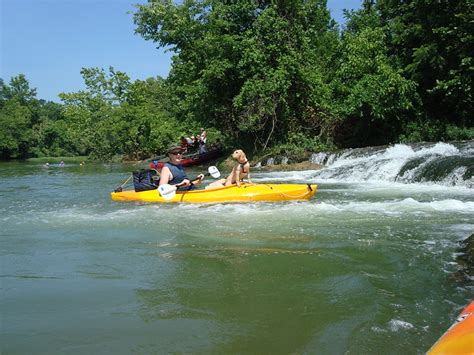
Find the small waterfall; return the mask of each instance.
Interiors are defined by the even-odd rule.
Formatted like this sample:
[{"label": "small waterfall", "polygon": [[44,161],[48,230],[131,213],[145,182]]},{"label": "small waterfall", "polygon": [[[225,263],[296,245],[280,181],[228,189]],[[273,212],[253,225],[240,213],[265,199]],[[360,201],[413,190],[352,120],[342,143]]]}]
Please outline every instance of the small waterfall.
[{"label": "small waterfall", "polygon": [[409,183],[419,182],[426,183],[434,183],[449,186],[459,186],[474,187],[474,140],[469,142],[437,143],[429,143],[409,145],[401,144],[385,147],[377,147],[350,149],[335,153],[314,153],[309,160],[314,163],[326,165],[323,169],[317,172],[317,178],[332,179],[343,181],[387,181]]},{"label": "small waterfall", "polygon": [[266,165],[274,165],[275,163],[275,159],[272,157],[268,158],[268,159],[266,163]]},{"label": "small waterfall", "polygon": [[319,152],[321,153],[313,153],[310,158],[309,161],[314,164],[325,165],[328,161],[329,154],[328,156],[328,154],[324,152]]}]

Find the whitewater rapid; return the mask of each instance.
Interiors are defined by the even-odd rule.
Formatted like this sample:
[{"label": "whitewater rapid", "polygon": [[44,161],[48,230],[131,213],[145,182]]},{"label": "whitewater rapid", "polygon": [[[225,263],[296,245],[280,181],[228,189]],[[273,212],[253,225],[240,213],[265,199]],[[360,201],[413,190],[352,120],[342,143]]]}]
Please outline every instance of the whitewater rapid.
[{"label": "whitewater rapid", "polygon": [[458,186],[472,188],[474,184],[473,174],[474,170],[474,142],[424,144],[410,145],[401,144],[385,147],[350,149],[335,153],[314,153],[309,160],[313,163],[324,165],[321,170],[313,174],[314,178],[335,182],[399,182],[407,184],[414,183],[434,184],[444,186]]}]

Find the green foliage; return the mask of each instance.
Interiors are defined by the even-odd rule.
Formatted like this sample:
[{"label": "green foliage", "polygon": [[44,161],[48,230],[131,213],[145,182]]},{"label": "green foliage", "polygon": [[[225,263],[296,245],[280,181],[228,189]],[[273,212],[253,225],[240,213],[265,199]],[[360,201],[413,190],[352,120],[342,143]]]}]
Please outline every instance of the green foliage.
[{"label": "green foliage", "polygon": [[464,140],[470,140],[474,139],[474,127],[461,127],[450,124],[446,124],[444,121],[425,120],[427,119],[409,122],[403,127],[403,132],[400,136],[400,141],[406,143],[411,143],[423,141],[441,141]]},{"label": "green foliage", "polygon": [[123,103],[126,99],[131,85],[130,78],[124,73],[119,71],[115,71],[113,67],[109,67],[109,74],[106,73],[104,69],[98,68],[81,68],[81,74],[88,89],[89,94],[94,97],[101,97],[105,101],[111,104],[116,104]]},{"label": "green foliage", "polygon": [[127,74],[113,69],[83,68],[81,72],[86,88],[77,92],[59,94],[63,104],[41,101],[22,73],[6,84],[0,78],[0,157],[4,159],[61,155],[86,155],[96,159],[111,159],[119,155],[132,159],[147,158],[164,152],[169,144],[178,142],[180,137],[198,133],[201,126],[207,128],[209,144],[220,142],[229,147],[243,148],[249,153],[265,150],[279,154],[294,155],[335,148],[430,140],[473,139],[472,97],[474,12],[472,0],[364,0],[361,10],[346,11],[347,23],[341,33],[330,16],[325,0],[289,1],[261,0],[224,1],[216,0],[152,0],[138,6],[134,18],[137,33],[174,53],[171,71],[167,79],[155,78],[131,81]]},{"label": "green foliage", "polygon": [[373,10],[363,9],[355,13],[349,18],[348,29],[343,37],[340,64],[335,74],[334,91],[338,113],[343,118],[342,125],[346,131],[339,139],[339,144],[344,145],[356,146],[382,144],[396,141],[400,132],[401,124],[415,115],[418,99],[416,92],[416,83],[403,77],[396,63],[388,54],[385,44],[386,36]]},{"label": "green foliage", "polygon": [[175,116],[184,121],[198,121],[207,127],[213,126],[240,141],[243,145],[262,148],[286,138],[287,132],[299,129],[299,125],[305,125],[310,133],[319,134],[326,123],[321,117],[329,118],[328,88],[320,71],[330,56],[330,48],[334,48],[337,38],[324,1],[290,2],[251,1],[227,2],[209,0],[205,1],[187,1],[181,4],[170,2],[153,1],[145,5],[140,5],[135,16],[137,31],[146,39],[153,40],[162,46],[171,47],[176,53],[168,82],[176,97]]},{"label": "green foliage", "polygon": [[301,133],[290,134],[288,141],[284,143],[275,145],[265,151],[265,155],[257,155],[261,159],[268,156],[283,156],[294,162],[299,162],[308,159],[312,152],[327,151],[331,151],[337,149],[334,145],[322,142],[319,137],[313,137],[311,138]]},{"label": "green foliage", "polygon": [[445,140],[474,140],[474,127],[461,127],[449,124],[446,127],[446,135],[447,139]]},{"label": "green foliage", "polygon": [[438,120],[438,122],[426,120],[420,120],[416,121],[408,122],[403,128],[403,132],[400,136],[400,142],[407,143],[412,143],[416,142],[427,141],[440,140],[444,132],[442,124]]},{"label": "green foliage", "polygon": [[27,156],[31,130],[31,113],[28,107],[22,106],[19,101],[11,100],[3,104],[2,108],[0,111],[0,155],[2,159],[18,158],[22,158]]},{"label": "green foliage", "polygon": [[10,82],[8,86],[4,84],[3,80],[0,81],[0,100],[3,101],[10,100],[14,100],[23,105],[27,105],[32,103],[36,98],[36,89],[30,88],[29,83],[24,74],[19,74],[18,76],[11,78]]},{"label": "green foliage", "polygon": [[423,112],[428,119],[440,120],[460,126],[467,126],[472,125],[473,100],[472,95],[473,89],[474,67],[473,63],[474,5],[472,0],[415,0],[411,1],[379,0],[376,5],[380,12],[380,16],[386,25],[386,31],[390,34],[387,46],[397,57],[403,65],[405,75],[418,83],[418,92],[422,99],[423,105]]},{"label": "green foliage", "polygon": [[74,149],[67,137],[65,133],[67,130],[67,123],[63,120],[51,120],[46,117],[41,120],[41,122],[34,126],[32,134],[34,143],[30,151],[31,155],[38,157],[47,156],[65,156],[73,153]]},{"label": "green foliage", "polygon": [[279,146],[279,148],[284,150],[288,156],[295,155],[299,155],[304,156],[306,153],[322,151],[330,151],[336,148],[333,144],[321,141],[320,137],[309,137],[302,133],[293,133],[289,135],[288,142]]},{"label": "green foliage", "polygon": [[1,159],[22,158],[28,156],[31,137],[31,128],[35,115],[35,110],[37,106],[36,95],[36,90],[30,88],[29,83],[23,74],[21,74],[10,79],[9,85],[5,85],[3,80],[0,80],[0,154]]},{"label": "green foliage", "polygon": [[[236,144],[238,145],[240,143],[231,140],[230,137],[219,130],[213,127],[209,127],[208,129],[206,126],[205,130],[207,134],[207,145],[211,145],[218,144],[222,145],[229,146]],[[189,136],[193,134],[200,134],[200,130],[196,129],[189,132],[190,134],[183,133],[183,136]]]},{"label": "green foliage", "polygon": [[150,78],[145,81],[138,80],[132,83],[124,73],[116,72],[113,68],[109,68],[109,73],[97,68],[81,70],[86,86],[86,90],[75,93],[59,94],[64,103],[64,115],[70,124],[70,135],[77,144],[81,153],[89,155],[94,159],[108,160],[117,154],[121,154],[130,159],[140,159],[149,157],[157,152],[164,151],[169,144],[178,140],[178,133],[181,129],[181,124],[166,111],[168,96],[163,80]]}]

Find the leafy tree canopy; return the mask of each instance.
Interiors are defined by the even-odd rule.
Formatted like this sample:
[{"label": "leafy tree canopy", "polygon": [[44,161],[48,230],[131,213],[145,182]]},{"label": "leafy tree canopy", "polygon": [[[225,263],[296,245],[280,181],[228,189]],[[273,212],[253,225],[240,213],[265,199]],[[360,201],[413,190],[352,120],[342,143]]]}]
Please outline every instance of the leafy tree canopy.
[{"label": "leafy tree canopy", "polygon": [[174,53],[169,77],[131,81],[126,73],[110,68],[83,68],[81,72],[86,88],[77,92],[59,94],[62,104],[40,101],[22,73],[7,84],[0,78],[0,157],[5,159],[50,155],[87,155],[99,159],[109,159],[118,154],[133,159],[146,158],[163,152],[170,143],[177,142],[181,136],[196,133],[200,127],[206,127],[210,140],[218,139],[229,147],[239,146],[251,152],[272,151],[281,153],[426,140],[474,139],[472,98],[474,13],[472,0],[364,0],[360,10],[344,12],[348,20],[341,30],[331,18],[325,0],[230,0],[151,0],[137,6],[134,18],[137,34]]}]

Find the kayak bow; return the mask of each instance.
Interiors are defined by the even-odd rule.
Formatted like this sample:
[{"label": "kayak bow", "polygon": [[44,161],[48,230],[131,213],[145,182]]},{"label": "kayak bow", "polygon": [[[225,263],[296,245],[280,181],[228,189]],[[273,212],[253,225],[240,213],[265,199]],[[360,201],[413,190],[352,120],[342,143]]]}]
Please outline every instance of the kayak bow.
[{"label": "kayak bow", "polygon": [[428,355],[443,354],[474,354],[474,300],[462,311],[454,323],[441,337],[432,347],[427,353]]}]

